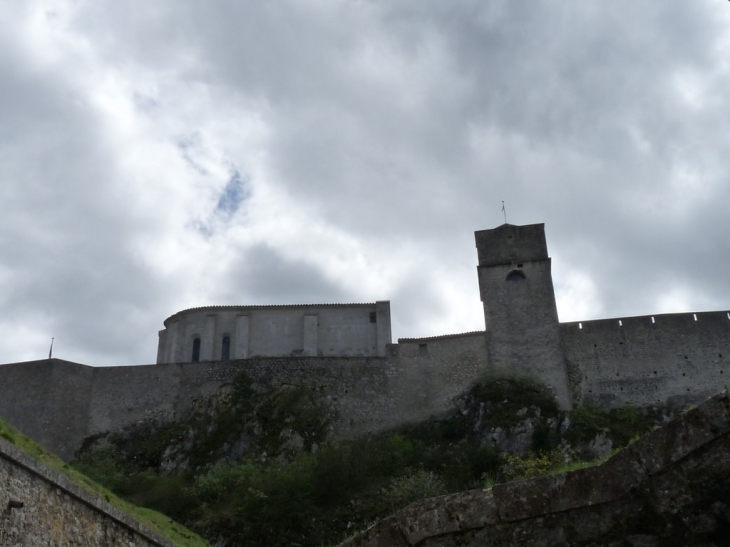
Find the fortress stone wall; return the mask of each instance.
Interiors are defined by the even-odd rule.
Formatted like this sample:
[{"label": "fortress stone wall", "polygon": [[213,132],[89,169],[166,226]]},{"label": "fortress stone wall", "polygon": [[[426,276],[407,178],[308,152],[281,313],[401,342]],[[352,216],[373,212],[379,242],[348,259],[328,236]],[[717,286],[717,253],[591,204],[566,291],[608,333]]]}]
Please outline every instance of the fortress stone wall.
[{"label": "fortress stone wall", "polygon": [[[71,458],[84,438],[146,420],[165,422],[183,417],[197,400],[215,395],[242,370],[261,388],[301,384],[319,393],[336,415],[335,434],[341,437],[382,430],[451,411],[455,399],[465,393],[485,372],[506,371],[531,374],[549,386],[564,409],[586,401],[610,407],[628,403],[639,405],[676,404],[701,401],[724,388],[730,368],[725,366],[730,356],[730,313],[721,311],[559,323],[543,224],[524,226],[505,225],[476,233],[479,289],[485,312],[486,331],[424,338],[402,339],[391,345],[389,302],[355,305],[196,308],[171,316],[161,333],[157,365],[118,367],[90,367],[54,359],[0,366],[0,416],[63,457]],[[198,362],[192,360],[194,339],[200,340]],[[222,341],[227,335],[230,354],[225,361]]]},{"label": "fortress stone wall", "polygon": [[641,406],[670,403],[680,404],[702,400],[724,388],[730,383],[730,313],[723,311],[656,315],[565,323],[560,326],[563,345],[567,362],[580,372],[577,396],[579,400],[610,406],[627,402]]},{"label": "fortress stone wall", "polygon": [[419,421],[450,410],[454,399],[479,378],[486,356],[483,332],[469,335],[391,345],[389,357],[259,357],[221,362],[185,363],[116,367],[93,367],[56,359],[0,365],[0,414],[18,429],[66,459],[71,459],[85,438],[143,421],[162,423],[184,418],[197,400],[212,397],[243,371],[250,377],[257,389],[303,386],[317,392],[338,418],[334,425],[336,436],[345,438]]},{"label": "fortress stone wall", "polygon": [[49,469],[4,440],[0,438],[0,545],[18,547],[42,547],[66,545],[121,547],[175,547],[172,543],[141,526],[137,522],[104,501],[84,490],[64,476]]}]

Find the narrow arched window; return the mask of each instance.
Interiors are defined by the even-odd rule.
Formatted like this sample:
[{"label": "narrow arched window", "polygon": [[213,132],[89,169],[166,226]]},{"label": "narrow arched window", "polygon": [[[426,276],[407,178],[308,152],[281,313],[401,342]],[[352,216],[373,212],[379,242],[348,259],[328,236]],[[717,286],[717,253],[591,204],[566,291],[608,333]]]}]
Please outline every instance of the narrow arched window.
[{"label": "narrow arched window", "polygon": [[226,335],[223,337],[221,347],[221,360],[230,360],[230,337]]},{"label": "narrow arched window", "polygon": [[526,277],[523,271],[521,270],[513,270],[511,271],[510,271],[506,278],[506,281],[520,281],[526,279]]},{"label": "narrow arched window", "polygon": [[196,337],[193,341],[192,354],[192,361],[195,362],[199,362],[200,360],[200,352],[201,342],[200,338]]}]

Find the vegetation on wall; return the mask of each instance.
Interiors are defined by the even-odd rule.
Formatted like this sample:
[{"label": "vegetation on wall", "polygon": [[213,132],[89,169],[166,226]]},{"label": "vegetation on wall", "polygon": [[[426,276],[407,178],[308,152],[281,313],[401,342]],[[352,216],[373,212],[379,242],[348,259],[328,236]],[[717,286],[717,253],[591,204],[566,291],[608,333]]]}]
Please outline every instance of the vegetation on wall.
[{"label": "vegetation on wall", "polygon": [[208,538],[232,546],[327,545],[418,499],[551,472],[570,461],[594,458],[591,447],[599,437],[609,450],[624,446],[631,438],[651,428],[651,418],[630,407],[608,412],[587,406],[568,413],[559,410],[549,390],[530,378],[487,375],[461,401],[452,416],[346,442],[328,442],[330,412],[315,394],[301,388],[283,388],[263,393],[253,389],[250,380],[242,373],[226,397],[207,407],[200,407],[183,422],[163,426],[145,425],[88,441],[74,465],[132,502],[152,507],[174,517]]}]

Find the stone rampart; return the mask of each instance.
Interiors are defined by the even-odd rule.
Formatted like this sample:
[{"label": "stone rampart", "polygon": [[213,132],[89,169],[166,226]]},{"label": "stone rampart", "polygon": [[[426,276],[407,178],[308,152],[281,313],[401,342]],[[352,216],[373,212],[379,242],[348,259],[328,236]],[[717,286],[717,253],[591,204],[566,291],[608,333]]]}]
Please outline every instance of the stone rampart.
[{"label": "stone rampart", "polygon": [[245,372],[258,388],[278,388],[284,386],[304,386],[316,392],[334,411],[338,418],[334,425],[336,436],[347,437],[383,430],[407,423],[420,421],[433,415],[449,411],[453,406],[453,401],[475,382],[483,370],[486,357],[483,334],[475,334],[428,341],[424,349],[421,343],[390,345],[388,357],[261,357],[223,362],[186,363],[129,367],[100,367],[94,369],[92,396],[89,407],[90,420],[87,435],[118,429],[136,421],[151,419],[162,421],[180,418],[188,412],[196,399],[209,397],[231,382],[238,373]]},{"label": "stone rampart", "polygon": [[[480,376],[492,366],[488,331],[402,340],[387,346],[385,357],[256,357],[238,360],[114,367],[91,367],[54,359],[0,366],[0,414],[16,427],[65,459],[71,459],[85,438],[143,421],[166,422],[184,418],[196,401],[215,395],[242,370],[260,387],[305,386],[315,390],[338,417],[334,424],[335,435],[342,438],[383,430],[450,412],[455,399],[467,391]],[[577,402],[593,402],[608,406],[630,403],[642,406],[656,404],[697,402],[725,387],[730,370],[730,317],[727,312],[702,312],[576,322],[560,324],[560,338]],[[541,379],[550,384],[551,377]]]},{"label": "stone rampart", "polygon": [[730,528],[730,398],[726,392],[687,412],[623,450],[599,466],[556,475],[497,485],[489,490],[476,490],[425,500],[381,521],[365,532],[343,543],[340,547],[507,547],[511,546],[544,547],[573,545],[610,546],[727,546]]},{"label": "stone rampart", "polygon": [[64,476],[50,470],[4,440],[0,438],[0,545],[18,547],[39,547],[77,545],[90,545],[108,547],[175,547],[172,543],[145,529],[127,515],[84,490]]},{"label": "stone rampart", "polygon": [[655,404],[695,402],[704,399],[730,383],[730,313],[723,311],[656,315],[565,323],[560,325],[563,348],[569,368],[576,368],[580,371],[579,390],[581,401],[613,406],[628,403],[644,406]]},{"label": "stone rampart", "polygon": [[90,411],[89,407],[92,393],[94,368],[56,359],[51,359],[0,366],[0,417],[6,417],[10,423],[24,434],[40,443],[58,455],[71,455],[78,447],[86,434]]},{"label": "stone rampart", "polygon": [[180,363],[116,367],[91,367],[56,359],[0,365],[0,414],[17,428],[66,460],[71,459],[85,438],[145,421],[163,423],[184,418],[196,401],[215,395],[240,372],[245,372],[258,388],[274,388],[293,385],[308,387],[318,394],[337,417],[334,427],[335,436],[345,438],[419,421],[452,410],[455,400],[475,382],[486,366],[486,352],[483,332],[390,346],[388,357],[259,357],[221,362]]}]

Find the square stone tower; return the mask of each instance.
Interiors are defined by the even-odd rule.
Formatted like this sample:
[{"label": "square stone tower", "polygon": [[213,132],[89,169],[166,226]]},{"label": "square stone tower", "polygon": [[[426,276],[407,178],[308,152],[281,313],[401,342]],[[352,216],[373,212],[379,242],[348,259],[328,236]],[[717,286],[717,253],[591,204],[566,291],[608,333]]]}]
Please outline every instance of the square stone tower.
[{"label": "square stone tower", "polygon": [[537,377],[552,388],[562,408],[568,408],[572,406],[564,355],[562,349],[556,303],[543,224],[520,226],[505,224],[494,229],[474,232],[479,261],[478,272],[481,299],[484,307],[489,365],[497,369],[521,372]]}]

